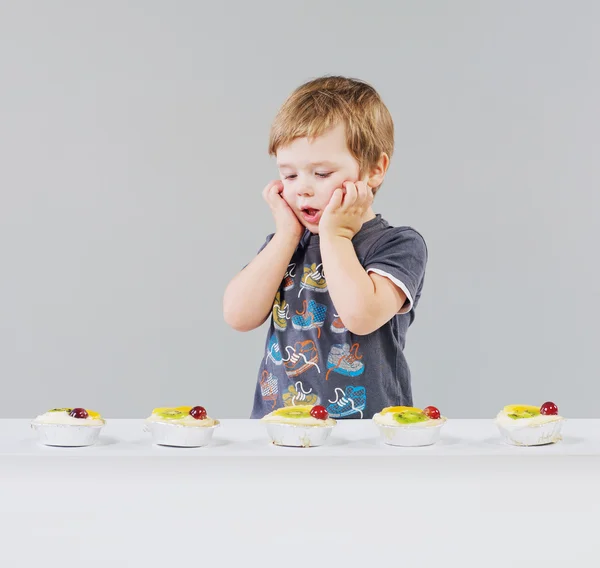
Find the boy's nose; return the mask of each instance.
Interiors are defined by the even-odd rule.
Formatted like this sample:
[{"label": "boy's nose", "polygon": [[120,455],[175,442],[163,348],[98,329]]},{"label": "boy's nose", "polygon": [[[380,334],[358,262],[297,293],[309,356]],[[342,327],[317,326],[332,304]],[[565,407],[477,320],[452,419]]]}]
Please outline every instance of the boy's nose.
[{"label": "boy's nose", "polygon": [[307,196],[308,197],[313,196],[314,194],[314,190],[312,186],[308,183],[305,183],[300,185],[298,189],[298,196],[303,197]]}]

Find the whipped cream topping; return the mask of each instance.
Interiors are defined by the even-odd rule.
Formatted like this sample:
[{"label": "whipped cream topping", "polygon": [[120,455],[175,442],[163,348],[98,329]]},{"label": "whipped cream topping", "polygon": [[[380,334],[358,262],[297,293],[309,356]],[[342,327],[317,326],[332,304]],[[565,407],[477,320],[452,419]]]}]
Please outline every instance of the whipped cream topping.
[{"label": "whipped cream topping", "polygon": [[508,416],[509,415],[503,410],[496,415],[495,423],[507,430],[516,430],[533,427],[538,427],[553,422],[564,420],[564,418],[558,415],[541,415],[529,418],[522,418],[514,419]]},{"label": "whipped cream topping", "polygon": [[93,418],[89,417],[84,419],[72,417],[67,411],[55,411],[53,412],[47,412],[36,417],[33,422],[37,424],[53,424],[62,425],[85,426],[102,426],[105,424],[105,420],[101,418]]},{"label": "whipped cream topping", "polygon": [[192,427],[211,427],[216,424],[216,420],[208,416],[203,419],[197,419],[188,414],[184,418],[176,419],[168,419],[161,416],[158,414],[154,413],[145,420],[148,422],[154,422],[177,425]]},{"label": "whipped cream topping", "polygon": [[393,411],[385,414],[377,413],[373,417],[373,422],[385,426],[408,428],[425,428],[439,426],[446,422],[446,417],[441,417],[438,419],[430,419],[426,421],[408,424],[402,424],[395,420]]}]

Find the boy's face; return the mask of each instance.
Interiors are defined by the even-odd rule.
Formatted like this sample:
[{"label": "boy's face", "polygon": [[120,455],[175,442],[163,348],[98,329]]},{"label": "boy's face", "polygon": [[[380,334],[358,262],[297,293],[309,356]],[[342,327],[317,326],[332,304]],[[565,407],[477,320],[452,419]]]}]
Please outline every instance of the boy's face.
[{"label": "boy's face", "polygon": [[280,148],[277,152],[277,162],[284,187],[283,198],[290,206],[302,224],[313,233],[318,233],[318,226],[322,213],[328,204],[335,189],[342,188],[345,181],[355,182],[359,180],[359,165],[347,148],[345,128],[344,124],[338,124],[321,136],[313,139],[303,138],[294,139],[288,146]]}]

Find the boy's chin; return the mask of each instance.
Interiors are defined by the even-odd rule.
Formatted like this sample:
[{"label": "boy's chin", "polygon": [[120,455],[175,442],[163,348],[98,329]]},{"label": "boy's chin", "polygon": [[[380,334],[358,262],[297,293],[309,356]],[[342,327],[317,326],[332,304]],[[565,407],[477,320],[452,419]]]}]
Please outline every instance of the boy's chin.
[{"label": "boy's chin", "polygon": [[309,230],[312,234],[318,235],[319,233],[319,225],[317,224],[311,224],[304,221],[301,223],[305,229]]}]

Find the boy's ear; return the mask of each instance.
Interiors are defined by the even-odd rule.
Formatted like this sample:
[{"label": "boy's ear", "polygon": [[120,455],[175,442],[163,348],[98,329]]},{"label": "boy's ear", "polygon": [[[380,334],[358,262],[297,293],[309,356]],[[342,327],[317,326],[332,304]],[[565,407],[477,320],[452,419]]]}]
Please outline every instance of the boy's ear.
[{"label": "boy's ear", "polygon": [[377,163],[370,170],[368,177],[367,184],[372,188],[378,188],[382,184],[387,170],[389,166],[390,161],[388,155],[383,152],[380,157]]}]

